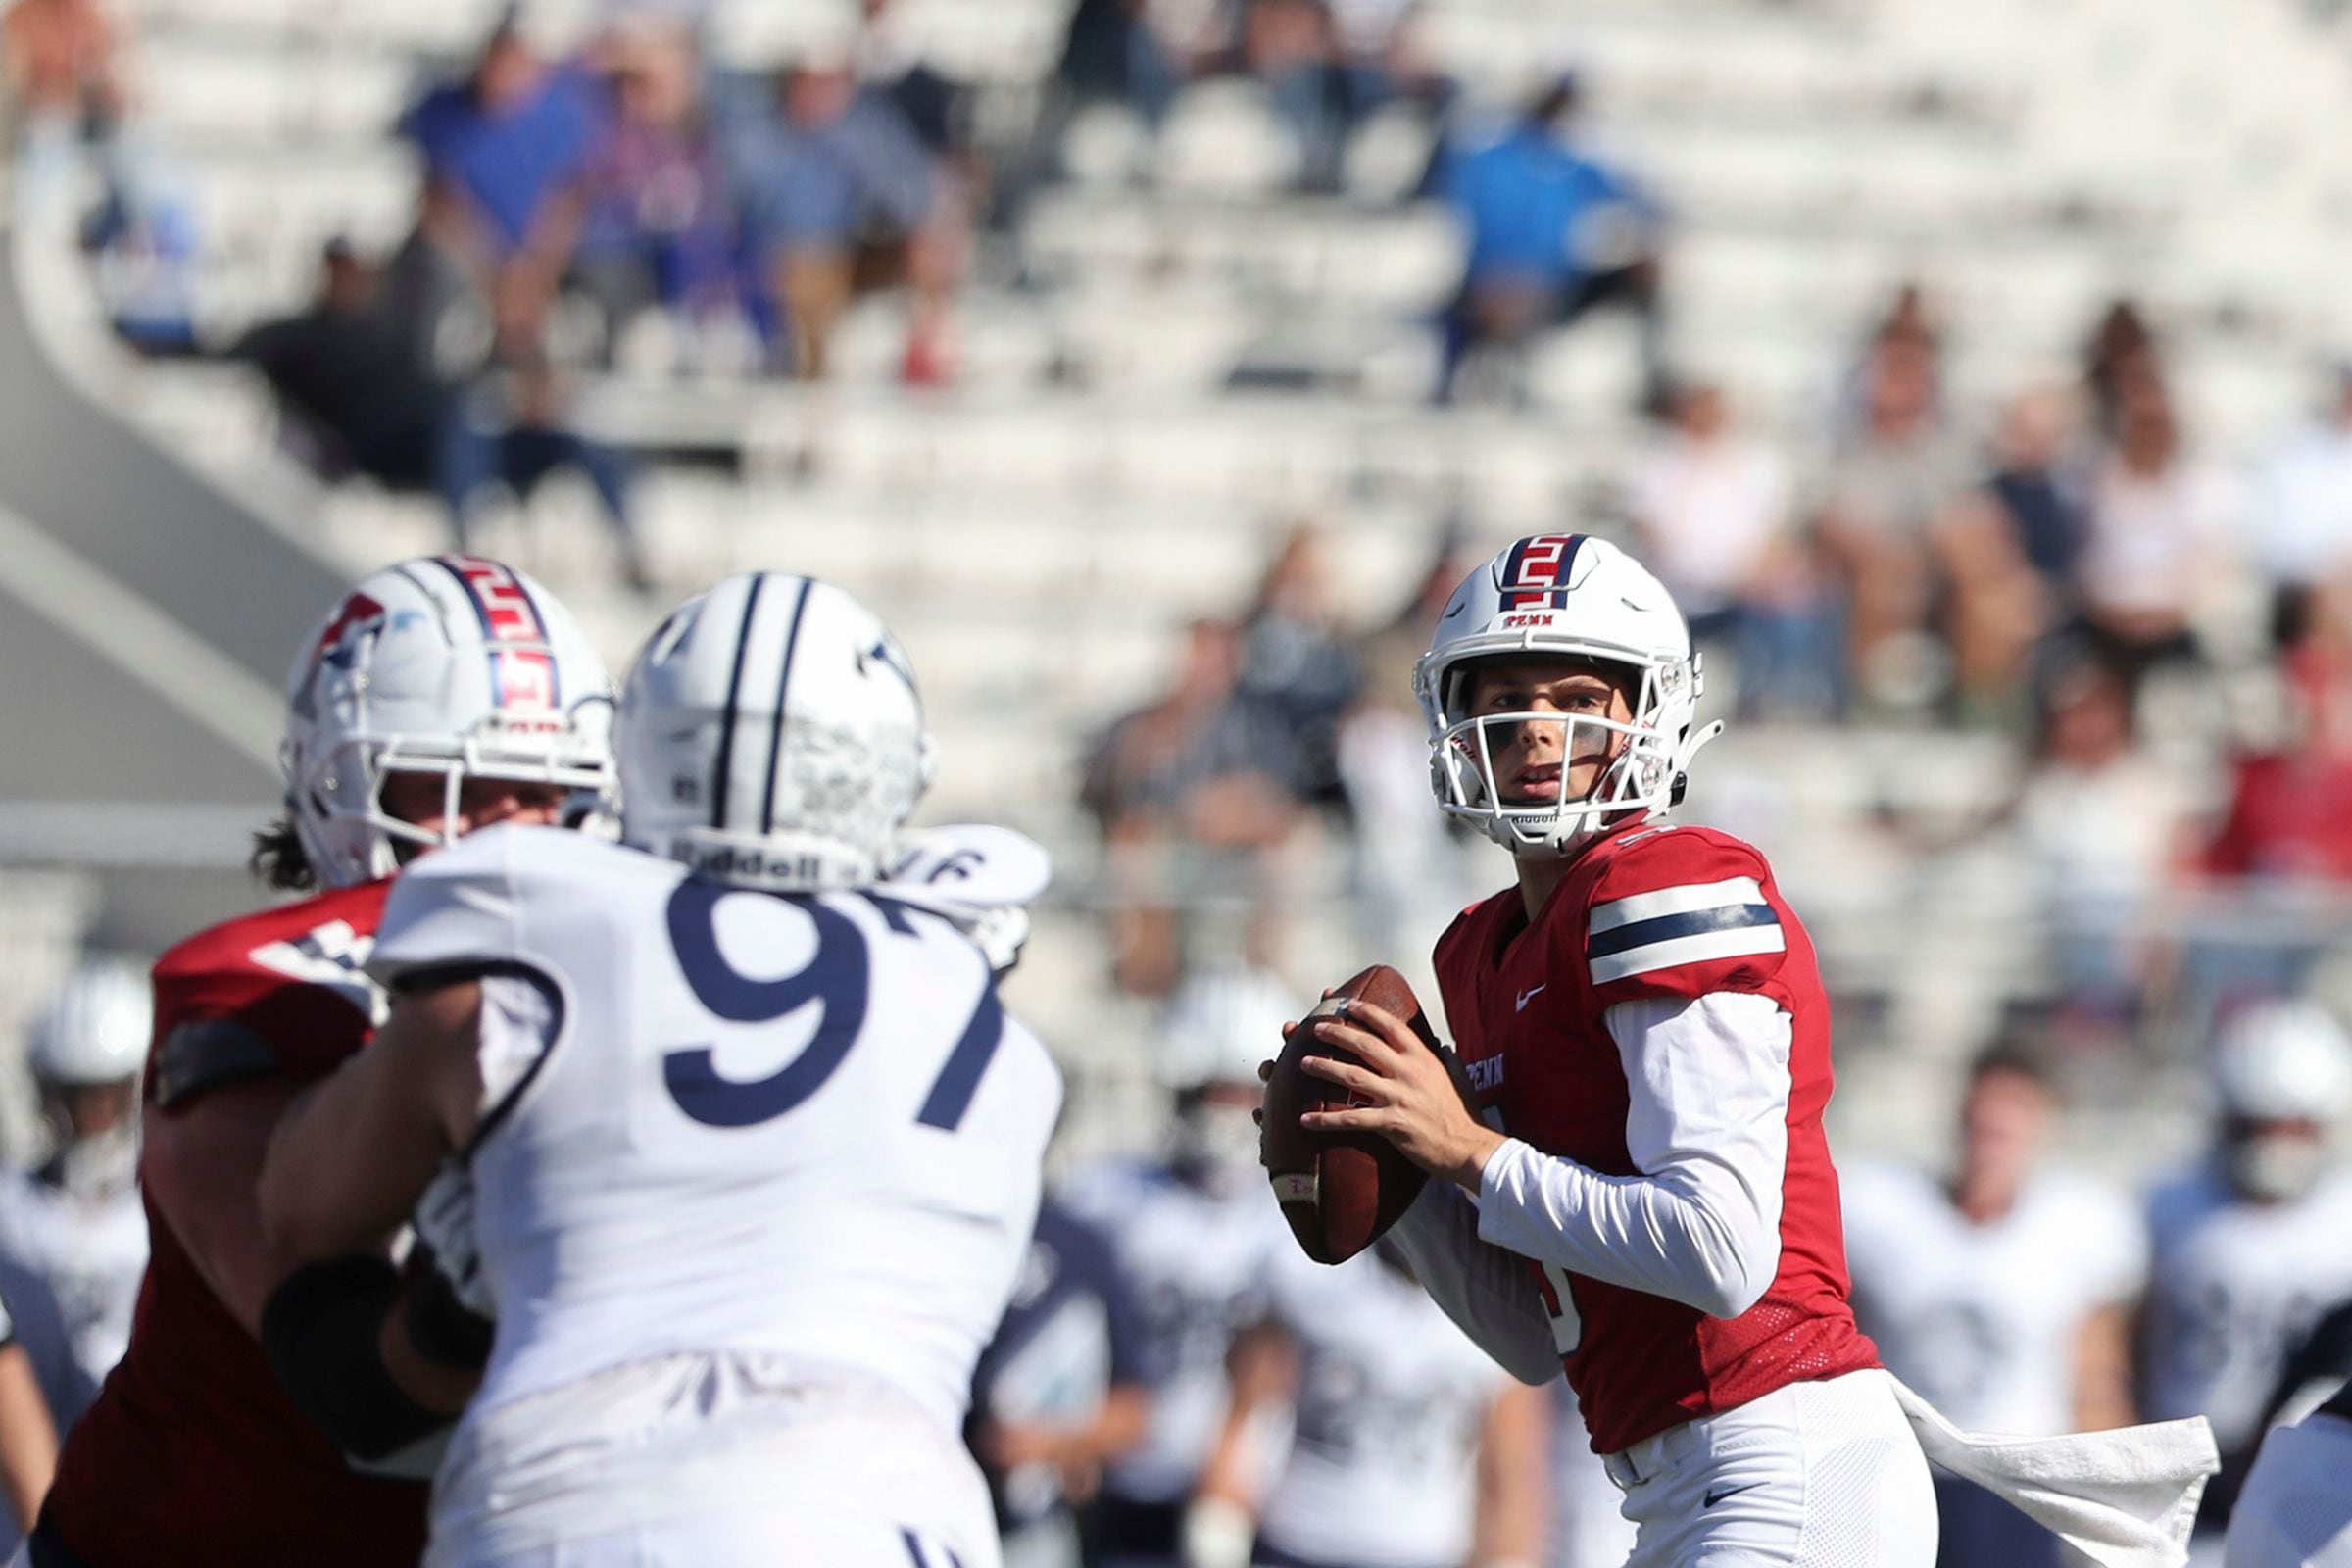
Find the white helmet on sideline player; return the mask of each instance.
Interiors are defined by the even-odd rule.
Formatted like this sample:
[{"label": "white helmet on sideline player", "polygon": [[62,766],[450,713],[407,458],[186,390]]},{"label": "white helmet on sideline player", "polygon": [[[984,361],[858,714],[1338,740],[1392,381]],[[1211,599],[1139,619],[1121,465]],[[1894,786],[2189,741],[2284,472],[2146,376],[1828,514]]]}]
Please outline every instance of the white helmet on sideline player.
[{"label": "white helmet on sideline player", "polygon": [[1258,1064],[1278,1054],[1283,1045],[1281,1026],[1301,1016],[1303,1011],[1290,988],[1269,972],[1253,965],[1195,970],[1182,978],[1170,999],[1160,1025],[1159,1077],[1165,1087],[1181,1093],[1222,1083],[1247,1084],[1255,1094]]},{"label": "white helmet on sideline player", "polygon": [[[1685,620],[1662,583],[1616,546],[1582,534],[1550,534],[1523,538],[1471,572],[1449,598],[1427,652],[1415,666],[1414,687],[1429,727],[1433,790],[1444,811],[1471,822],[1516,856],[1563,854],[1625,812],[1662,813],[1679,802],[1690,758],[1723,727],[1718,723],[1692,733],[1702,678]],[[1528,655],[1573,658],[1619,666],[1635,675],[1628,720],[1545,711],[1468,713],[1469,669],[1480,660]],[[1502,803],[1494,776],[1489,727],[1534,721],[1568,725],[1565,754],[1575,756],[1574,725],[1600,730],[1612,760],[1584,798],[1519,807]]]},{"label": "white helmet on sideline player", "polygon": [[481,777],[548,784],[602,797],[612,790],[612,681],[590,641],[563,606],[522,572],[480,557],[454,556],[416,559],[368,575],[322,620],[293,663],[288,679],[289,716],[281,762],[293,823],[316,877],[326,886],[352,885],[390,874],[414,853],[448,841],[388,814],[379,799],[387,775],[402,771],[442,775],[446,818],[455,819],[465,780]]},{"label": "white helmet on sideline player", "polygon": [[731,575],[678,609],[652,637],[625,681],[616,735],[625,842],[732,882],[786,891],[871,885],[881,880],[900,828],[931,781],[931,750],[910,664],[880,619],[838,587],[801,576],[767,572]]},{"label": "white helmet on sideline player", "polygon": [[139,1123],[132,1090],[144,1064],[151,1037],[153,1004],[146,969],[118,957],[94,956],[82,961],[32,1027],[27,1059],[54,1141],[51,1170],[60,1185],[73,1192],[98,1197],[126,1188],[135,1174]]},{"label": "white helmet on sideline player", "polygon": [[2224,1117],[2224,1154],[2233,1180],[2250,1196],[2273,1200],[2291,1199],[2308,1190],[2328,1165],[2329,1132],[2352,1108],[2352,1043],[2330,1015],[2307,1002],[2278,1002],[2252,1005],[2227,1024],[2216,1043],[2212,1065],[2215,1088]]},{"label": "white helmet on sideline player", "polygon": [[1159,1077],[1175,1096],[1170,1153],[1178,1172],[1206,1191],[1227,1197],[1259,1190],[1258,1131],[1253,1114],[1261,1100],[1256,1067],[1282,1051],[1282,1026],[1303,1012],[1288,986],[1261,967],[1235,966],[1195,971],[1180,982],[1162,1019],[1159,1044]]}]

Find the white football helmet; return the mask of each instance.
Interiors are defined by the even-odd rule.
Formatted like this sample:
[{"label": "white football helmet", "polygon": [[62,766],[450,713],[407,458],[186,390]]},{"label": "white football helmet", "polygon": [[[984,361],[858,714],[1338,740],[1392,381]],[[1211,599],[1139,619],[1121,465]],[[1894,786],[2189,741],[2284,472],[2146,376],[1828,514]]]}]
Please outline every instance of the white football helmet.
[{"label": "white football helmet", "polygon": [[1180,982],[1168,1004],[1160,1027],[1159,1076],[1164,1086],[1181,1094],[1215,1084],[1257,1085],[1257,1065],[1278,1055],[1283,1046],[1282,1025],[1301,1018],[1305,1009],[1285,983],[1261,967],[1240,966],[1194,971]]},{"label": "white football helmet", "polygon": [[2352,1110],[2352,1044],[2330,1015],[2307,1002],[2274,1002],[2251,1006],[2232,1019],[2217,1039],[2212,1066],[2216,1091],[2225,1113],[2245,1121],[2307,1120],[2330,1124]]},{"label": "white football helmet", "polygon": [[2219,1154],[2231,1181],[2243,1194],[2262,1201],[2291,1201],[2315,1186],[2331,1161],[2330,1134],[2352,1106],[2352,1044],[2329,1014],[2307,1003],[2283,1002],[2253,1005],[2230,1021],[2217,1040],[2211,1066],[2223,1120]]},{"label": "white football helmet", "polygon": [[142,1069],[152,1034],[153,1001],[146,969],[118,957],[91,957],[79,965],[48,1008],[33,1022],[27,1061],[34,1078],[43,1085],[83,1086],[122,1082],[136,1077]]},{"label": "white football helmet", "polygon": [[[1616,546],[1585,535],[1551,534],[1523,538],[1470,573],[1447,602],[1428,650],[1415,666],[1414,687],[1430,730],[1433,791],[1445,812],[1467,820],[1516,856],[1565,854],[1626,812],[1662,813],[1679,802],[1690,759],[1723,728],[1719,721],[1693,733],[1701,668],[1683,617],[1659,580]],[[1480,659],[1548,654],[1620,665],[1638,674],[1629,721],[1537,710],[1472,714],[1466,710],[1469,668]],[[1566,755],[1577,755],[1575,725],[1600,730],[1614,759],[1584,798],[1531,806],[1503,805],[1494,778],[1490,736],[1493,726],[1533,722],[1568,725]]]},{"label": "white football helmet", "polygon": [[[93,956],[81,963],[32,1028],[27,1058],[52,1142],[47,1171],[67,1192],[97,1200],[125,1191],[135,1178],[140,1126],[130,1088],[142,1071],[151,1038],[153,1004],[146,968],[118,957]],[[90,1092],[99,1092],[95,1117]]]},{"label": "white football helmet", "polygon": [[782,572],[730,575],[672,613],[641,652],[625,683],[616,734],[625,842],[731,882],[788,892],[871,885],[881,880],[901,826],[930,782],[933,760],[910,663],[884,624],[847,593],[829,584]]},{"label": "white football helmet", "polygon": [[431,772],[445,779],[445,816],[454,818],[466,777],[509,779],[566,787],[590,798],[609,796],[612,782],[610,737],[613,695],[604,662],[564,607],[522,572],[480,557],[452,556],[415,559],[365,577],[318,625],[289,671],[289,728],[280,754],[289,808],[306,856],[321,885],[347,886],[389,875],[412,854],[449,841],[386,814],[379,798],[387,774]]}]

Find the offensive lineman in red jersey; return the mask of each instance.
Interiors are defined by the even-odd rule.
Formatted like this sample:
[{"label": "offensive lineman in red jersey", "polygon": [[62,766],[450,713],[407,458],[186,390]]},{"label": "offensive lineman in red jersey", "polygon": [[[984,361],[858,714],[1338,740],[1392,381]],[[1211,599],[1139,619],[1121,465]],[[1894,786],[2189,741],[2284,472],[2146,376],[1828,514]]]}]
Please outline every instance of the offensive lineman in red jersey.
[{"label": "offensive lineman in red jersey", "polygon": [[1445,810],[1473,822],[1515,856],[1519,884],[1465,910],[1437,945],[1435,968],[1483,1121],[1463,1106],[1444,1069],[1394,1018],[1364,1004],[1317,1027],[1366,1065],[1312,1058],[1307,1067],[1351,1089],[1364,1107],[1307,1115],[1307,1127],[1375,1129],[1439,1178],[1394,1233],[1436,1299],[1500,1362],[1531,1383],[1564,1369],[1638,1535],[1633,1563],[1838,1564],[1842,1568],[1922,1568],[1935,1560],[1936,1507],[1920,1445],[1851,1312],[1837,1180],[1820,1119],[1832,1089],[1828,1007],[1810,943],[1759,851],[1724,833],[1658,820],[1679,800],[1689,760],[1719,726],[1694,731],[1697,670],[1682,616],[1652,575],[1605,541],[1556,534],[1520,540],[1457,588],[1414,675],[1433,737],[1433,783]]},{"label": "offensive lineman in red jersey", "polygon": [[[263,843],[274,884],[331,890],[220,925],[179,944],[157,964],[155,1043],[146,1074],[141,1178],[153,1246],[128,1350],[70,1438],[26,1558],[35,1568],[123,1568],[154,1563],[413,1568],[422,1552],[431,1442],[415,1431],[447,1420],[386,1390],[448,1388],[454,1405],[470,1380],[402,1334],[366,1335],[381,1362],[317,1391],[289,1393],[288,1366],[322,1367],[337,1325],[380,1325],[402,1285],[380,1257],[297,1268],[265,1239],[253,1192],[273,1124],[296,1092],[364,1045],[381,1012],[381,997],[363,972],[392,871],[416,855],[496,822],[553,822],[580,793],[609,790],[611,679],[567,612],[520,573],[477,557],[417,560],[370,575],[335,608],[293,663],[284,763],[290,820]],[[346,1438],[352,1460],[318,1424],[321,1400]]]}]

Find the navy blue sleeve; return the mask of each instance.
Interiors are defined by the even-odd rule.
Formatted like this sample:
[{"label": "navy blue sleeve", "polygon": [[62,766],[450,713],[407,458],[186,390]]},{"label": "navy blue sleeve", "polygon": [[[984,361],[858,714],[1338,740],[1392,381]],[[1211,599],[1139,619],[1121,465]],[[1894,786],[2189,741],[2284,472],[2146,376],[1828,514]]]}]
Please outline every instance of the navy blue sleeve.
[{"label": "navy blue sleeve", "polygon": [[1134,1286],[1109,1241],[1098,1226],[1049,1198],[1039,1213],[1038,1239],[1056,1253],[1068,1288],[1095,1296],[1104,1307],[1108,1355],[1108,1383],[1113,1386],[1154,1383],[1162,1373],[1151,1364],[1150,1343]]}]

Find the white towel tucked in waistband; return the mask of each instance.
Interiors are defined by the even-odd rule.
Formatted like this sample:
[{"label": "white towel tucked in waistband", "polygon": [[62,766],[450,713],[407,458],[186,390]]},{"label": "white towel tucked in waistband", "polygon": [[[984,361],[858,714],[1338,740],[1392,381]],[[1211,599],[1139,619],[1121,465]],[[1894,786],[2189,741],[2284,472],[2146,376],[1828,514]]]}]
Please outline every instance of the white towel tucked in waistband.
[{"label": "white towel tucked in waistband", "polygon": [[1962,1432],[1899,1380],[1893,1380],[1897,1398],[1928,1459],[2002,1497],[2105,1568],[2180,1568],[2186,1560],[2186,1544],[2207,1479],[2221,1467],[2210,1426],[2202,1416],[2099,1432],[2045,1438],[2022,1438]]}]

